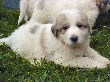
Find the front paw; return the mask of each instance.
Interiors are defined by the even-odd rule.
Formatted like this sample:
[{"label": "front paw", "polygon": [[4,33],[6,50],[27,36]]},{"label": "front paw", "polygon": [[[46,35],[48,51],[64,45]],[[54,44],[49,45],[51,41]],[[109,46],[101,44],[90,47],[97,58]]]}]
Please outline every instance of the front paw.
[{"label": "front paw", "polygon": [[108,65],[103,63],[97,62],[95,62],[92,66],[92,68],[106,68],[107,66]]},{"label": "front paw", "polygon": [[99,58],[97,61],[106,65],[109,64],[110,64],[110,60],[106,58]]}]

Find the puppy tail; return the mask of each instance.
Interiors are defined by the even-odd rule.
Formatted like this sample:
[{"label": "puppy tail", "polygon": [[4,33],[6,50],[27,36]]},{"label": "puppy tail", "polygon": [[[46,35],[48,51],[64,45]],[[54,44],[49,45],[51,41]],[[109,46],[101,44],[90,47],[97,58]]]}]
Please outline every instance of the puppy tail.
[{"label": "puppy tail", "polygon": [[0,39],[0,46],[4,44],[4,42],[7,46],[8,44],[8,38],[4,38]]}]

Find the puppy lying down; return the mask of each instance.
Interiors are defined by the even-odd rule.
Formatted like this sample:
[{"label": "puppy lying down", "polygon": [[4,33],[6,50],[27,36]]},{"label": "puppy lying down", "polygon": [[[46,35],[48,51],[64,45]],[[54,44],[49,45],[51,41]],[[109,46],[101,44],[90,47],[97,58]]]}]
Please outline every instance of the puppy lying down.
[{"label": "puppy lying down", "polygon": [[44,57],[48,60],[46,61],[54,61],[56,64],[60,64],[64,66],[68,66],[69,65],[73,67],[78,67],[76,66],[83,68],[87,67],[88,68],[96,68],[94,67],[101,68],[105,68],[110,62],[107,58],[103,57],[94,50],[95,49],[90,48],[89,43],[90,26],[89,25],[87,16],[83,13],[78,10],[74,10],[70,11],[66,10],[66,11],[61,12],[54,23],[52,24],[42,24],[32,23],[28,23],[20,27],[8,37],[6,38],[0,39],[0,45],[1,45],[5,42],[9,47],[18,53],[23,57],[30,60],[34,60],[35,59],[39,61],[41,60],[41,56],[43,59]]}]

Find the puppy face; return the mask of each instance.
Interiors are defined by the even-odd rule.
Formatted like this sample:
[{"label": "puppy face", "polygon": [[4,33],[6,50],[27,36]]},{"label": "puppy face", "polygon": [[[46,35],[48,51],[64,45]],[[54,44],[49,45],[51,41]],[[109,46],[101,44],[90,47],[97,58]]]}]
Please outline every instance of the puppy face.
[{"label": "puppy face", "polygon": [[70,11],[65,11],[60,14],[57,18],[56,21],[52,27],[51,30],[55,37],[57,38],[67,45],[71,45],[75,44],[76,45],[84,43],[88,38],[90,31],[90,29],[87,16],[83,13],[77,10],[74,10]]}]

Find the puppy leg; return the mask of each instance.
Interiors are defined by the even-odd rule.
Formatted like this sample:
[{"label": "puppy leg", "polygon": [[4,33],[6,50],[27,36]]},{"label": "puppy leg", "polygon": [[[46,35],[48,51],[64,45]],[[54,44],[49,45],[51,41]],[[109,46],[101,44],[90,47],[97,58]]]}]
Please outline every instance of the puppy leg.
[{"label": "puppy leg", "polygon": [[89,47],[87,50],[87,52],[85,52],[86,56],[91,58],[92,59],[101,63],[104,63],[105,65],[110,64],[110,60],[102,56],[96,51],[93,49]]},{"label": "puppy leg", "polygon": [[20,15],[18,21],[18,25],[19,25],[24,17],[25,13],[21,12],[20,11]]},{"label": "puppy leg", "polygon": [[77,67],[86,68],[96,68],[94,67],[101,68],[105,68],[106,66],[106,65],[91,59],[92,58],[86,57],[76,57],[78,58],[74,58],[70,61],[65,62],[64,65],[64,66],[68,66],[69,65],[73,67]]},{"label": "puppy leg", "polygon": [[28,5],[28,1],[26,0],[21,0],[20,5],[20,15],[18,21],[18,25],[19,25],[21,21],[22,21],[25,16],[27,9]]},{"label": "puppy leg", "polygon": [[28,22],[29,17],[27,16],[29,15],[25,14],[25,21]]}]

